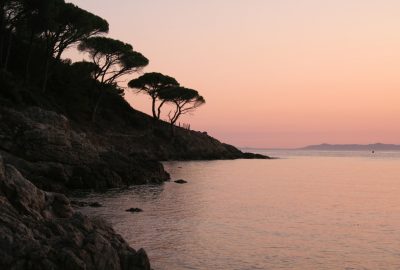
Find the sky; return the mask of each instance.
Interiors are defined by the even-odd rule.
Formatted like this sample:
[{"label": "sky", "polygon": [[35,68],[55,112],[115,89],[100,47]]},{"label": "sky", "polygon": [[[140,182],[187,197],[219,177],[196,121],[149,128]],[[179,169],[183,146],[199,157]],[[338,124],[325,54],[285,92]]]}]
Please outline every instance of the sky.
[{"label": "sky", "polygon": [[[206,99],[206,104],[181,120],[182,123],[190,123],[192,129],[207,132],[221,141],[241,147],[288,148],[321,143],[400,143],[400,1],[395,0],[147,0],[75,0],[69,1],[106,19],[110,25],[109,36],[132,44],[135,50],[144,54],[150,61],[144,72],[159,72],[174,77],[184,86],[198,90]],[[134,108],[150,114],[150,98],[126,89],[126,98]],[[75,55],[76,60],[84,55]]]}]

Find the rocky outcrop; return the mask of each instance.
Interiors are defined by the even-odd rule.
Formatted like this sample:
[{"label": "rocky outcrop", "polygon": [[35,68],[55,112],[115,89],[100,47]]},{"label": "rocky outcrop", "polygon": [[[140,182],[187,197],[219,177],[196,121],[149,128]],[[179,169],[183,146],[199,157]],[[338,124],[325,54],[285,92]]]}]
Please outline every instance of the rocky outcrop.
[{"label": "rocky outcrop", "polygon": [[61,114],[36,107],[31,107],[19,109],[15,108],[0,107],[0,152],[6,161],[14,166],[39,187],[45,190],[63,192],[70,189],[90,189],[101,190],[117,187],[122,187],[134,184],[161,183],[169,179],[169,175],[164,170],[162,164],[158,161],[171,160],[200,160],[254,158],[268,158],[264,156],[242,152],[233,146],[222,143],[210,136],[205,132],[198,132],[176,127],[172,137],[170,124],[162,121],[155,121],[148,116],[131,108],[128,113],[114,122],[102,119],[96,124],[71,121]]},{"label": "rocky outcrop", "polygon": [[96,137],[74,128],[69,120],[60,114],[35,107],[22,110],[18,110],[7,108],[0,108],[0,152],[6,161],[20,170],[23,174],[28,176],[36,185],[46,190],[62,191],[66,188],[73,189],[105,189],[115,187],[121,187],[133,184],[160,183],[169,179],[169,175],[165,172],[162,165],[158,162],[131,155],[126,151],[117,151],[113,145],[96,141]]},{"label": "rocky outcrop", "polygon": [[27,180],[12,166],[4,164],[0,155],[0,269],[30,270],[39,269],[65,269],[108,270],[113,269],[146,270],[150,269],[149,260],[144,250],[135,251],[102,219],[89,218],[73,210],[68,199],[62,194],[43,192]]},{"label": "rocky outcrop", "polygon": [[[267,159],[270,157],[249,153],[244,153],[232,145],[222,143],[205,132],[194,131],[178,127],[174,127],[174,133],[172,137],[170,124],[163,121],[155,121],[147,115],[132,109],[130,115],[135,118],[128,123],[136,121],[142,123],[142,125],[132,125],[126,124],[125,129],[115,128],[111,132],[104,128],[106,132],[102,134],[96,134],[97,140],[106,145],[113,145],[116,151],[127,153],[131,156],[141,157],[150,160],[159,160],[163,161],[174,160],[207,160],[230,159]],[[104,122],[102,127],[109,127],[113,124],[109,122]]]},{"label": "rocky outcrop", "polygon": [[[269,158],[265,156],[242,152],[238,149],[231,145],[225,144],[210,136],[205,132],[192,131],[177,127],[175,129],[174,136],[171,136],[170,128],[168,124],[164,122],[159,122],[154,124],[153,130],[150,129],[141,136],[130,136],[119,134],[112,134],[101,137],[106,143],[114,145],[119,152],[127,151],[131,155],[145,158],[151,160],[159,160],[163,161],[174,160],[207,160],[230,159]],[[133,130],[133,134],[141,132]]]}]

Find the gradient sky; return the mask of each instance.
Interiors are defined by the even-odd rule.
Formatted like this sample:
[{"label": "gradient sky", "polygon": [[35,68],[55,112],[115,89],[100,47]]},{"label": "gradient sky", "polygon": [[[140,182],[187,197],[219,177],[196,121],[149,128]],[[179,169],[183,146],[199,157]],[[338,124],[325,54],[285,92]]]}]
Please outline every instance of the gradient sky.
[{"label": "gradient sky", "polygon": [[[311,144],[326,143],[400,143],[400,1],[395,0],[186,0],[76,0],[70,1],[108,20],[110,24],[110,37],[120,39],[131,44],[151,60],[145,72],[157,71],[174,77],[184,86],[199,90],[208,103],[182,122],[190,122],[192,129],[206,131],[222,141],[239,146],[262,147],[296,147]],[[135,109],[149,112],[150,100],[142,95],[127,93],[127,98]]]}]

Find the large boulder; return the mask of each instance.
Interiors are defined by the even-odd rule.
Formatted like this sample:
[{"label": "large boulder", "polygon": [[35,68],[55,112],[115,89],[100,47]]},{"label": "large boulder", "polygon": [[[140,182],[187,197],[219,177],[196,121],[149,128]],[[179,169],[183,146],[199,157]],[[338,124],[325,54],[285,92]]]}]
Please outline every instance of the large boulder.
[{"label": "large boulder", "polygon": [[87,217],[73,210],[68,199],[62,194],[45,192],[39,189],[21,175],[13,166],[5,165],[0,155],[0,269],[33,269],[63,269],[110,270],[127,269],[150,270],[150,265],[147,255],[143,249],[136,251],[127,244],[104,220]]}]

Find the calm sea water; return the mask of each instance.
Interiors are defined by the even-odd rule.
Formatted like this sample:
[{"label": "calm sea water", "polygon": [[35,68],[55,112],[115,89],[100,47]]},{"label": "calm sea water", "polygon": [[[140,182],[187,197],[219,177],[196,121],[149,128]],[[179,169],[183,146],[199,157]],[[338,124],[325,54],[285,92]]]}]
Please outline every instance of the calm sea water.
[{"label": "calm sea water", "polygon": [[[141,186],[122,191],[115,190],[102,194],[90,194],[83,199],[103,202],[104,208],[85,208],[84,212],[105,217],[134,248],[144,247],[149,255],[154,269],[375,269],[400,269],[400,153],[339,152],[271,151],[267,154],[283,158],[274,160],[256,160],[168,162],[164,165],[174,179],[187,179],[189,184],[179,185],[172,182],[159,186]],[[144,212],[131,214],[124,210],[131,207],[143,208]]]}]

